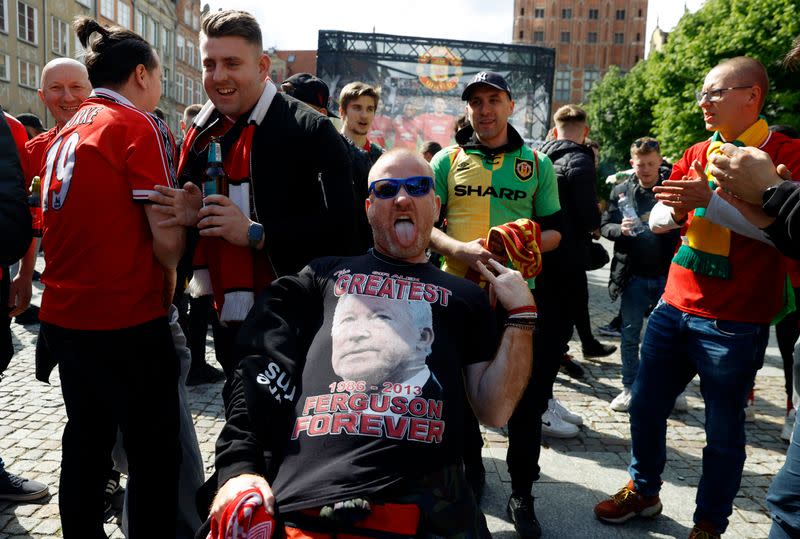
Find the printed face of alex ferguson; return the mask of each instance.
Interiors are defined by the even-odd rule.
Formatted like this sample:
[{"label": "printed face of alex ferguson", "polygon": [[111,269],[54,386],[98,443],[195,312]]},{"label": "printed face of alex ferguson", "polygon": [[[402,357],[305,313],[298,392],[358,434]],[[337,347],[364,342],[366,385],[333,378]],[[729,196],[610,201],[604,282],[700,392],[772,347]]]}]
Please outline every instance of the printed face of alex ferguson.
[{"label": "printed face of alex ferguson", "polygon": [[332,364],[334,372],[344,380],[364,381],[369,385],[379,386],[383,382],[400,383],[408,379],[425,367],[425,359],[430,353],[434,336],[432,328],[431,307],[427,302],[396,300],[369,296],[347,295],[339,299],[334,315],[332,326]]}]

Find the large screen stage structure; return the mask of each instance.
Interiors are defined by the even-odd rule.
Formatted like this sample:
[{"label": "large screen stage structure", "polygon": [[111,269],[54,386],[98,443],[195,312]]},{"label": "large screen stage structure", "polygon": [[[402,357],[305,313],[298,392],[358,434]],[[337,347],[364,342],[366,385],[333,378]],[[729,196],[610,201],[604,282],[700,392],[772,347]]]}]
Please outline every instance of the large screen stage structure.
[{"label": "large screen stage structure", "polygon": [[461,93],[466,83],[479,71],[494,71],[503,75],[509,83],[515,103],[515,110],[510,122],[528,142],[545,138],[550,114],[552,86],[554,75],[555,53],[553,49],[527,45],[511,45],[367,33],[321,30],[318,39],[317,76],[326,81],[330,88],[333,99],[337,99],[343,86],[351,81],[361,81],[380,88],[382,98],[370,135],[371,140],[388,148],[399,146],[417,148],[424,142],[432,140],[444,146],[451,143],[455,119],[465,111]]}]

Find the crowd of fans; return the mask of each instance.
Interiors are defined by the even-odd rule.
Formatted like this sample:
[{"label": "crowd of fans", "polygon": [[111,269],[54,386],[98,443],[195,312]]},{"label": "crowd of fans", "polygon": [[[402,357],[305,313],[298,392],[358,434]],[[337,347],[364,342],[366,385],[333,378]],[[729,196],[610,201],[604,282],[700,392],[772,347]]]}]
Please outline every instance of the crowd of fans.
[{"label": "crowd of fans", "polygon": [[[123,530],[128,537],[232,537],[235,529],[277,529],[291,537],[489,536],[479,505],[485,483],[479,425],[508,426],[509,518],[523,539],[542,535],[533,502],[542,436],[578,436],[584,419],[553,397],[556,375],[585,376],[568,345],[576,329],[583,358],[610,356],[617,348],[594,337],[589,316],[587,272],[609,262],[599,237],[612,241],[610,300],[620,300],[618,324],[599,333],[620,336],[623,389],[608,406],[630,414],[632,450],[628,485],[593,509],[599,520],[614,524],[659,514],[668,415],[687,408],[684,389],[698,375],[706,411],[706,445],[691,538],[720,537],[727,527],[745,461],[745,422],[772,323],[776,324],[786,377],[787,409],[783,437],[791,442],[786,464],[767,497],[775,520],[770,538],[800,535],[794,347],[800,332],[795,311],[799,288],[797,224],[798,190],[791,173],[800,169],[798,133],[768,124],[761,114],[769,86],[764,66],[747,56],[729,59],[710,67],[696,99],[711,138],[693,145],[673,166],[665,161],[658,139],[646,136],[630,142],[631,170],[618,174],[603,212],[596,195],[597,152],[584,109],[572,104],[556,110],[547,142],[532,149],[509,122],[515,106],[511,89],[500,73],[481,71],[463,87],[464,118],[449,115],[443,98],[431,98],[431,112],[419,115],[410,102],[396,118],[383,117],[380,90],[357,80],[343,86],[334,109],[327,83],[305,72],[274,85],[258,24],[249,13],[231,10],[208,14],[202,23],[200,44],[207,104],[186,107],[178,144],[156,109],[162,91],[160,58],[149,42],[131,31],[80,18],[74,28],[87,53],[85,61],[54,59],[42,70],[40,97],[57,124],[48,130],[30,113],[0,121],[0,202],[3,326],[0,371],[12,357],[10,322],[39,325],[35,376],[45,382],[57,367],[67,416],[62,443],[59,506],[64,538],[104,537],[103,518],[126,475]],[[215,474],[205,479],[184,386],[222,382],[226,421],[217,443]],[[0,458],[0,499],[23,502],[47,497],[49,486],[7,472]],[[211,325],[218,370],[206,362],[206,335]],[[30,306],[34,278],[44,285],[40,309]],[[40,250],[46,266],[41,276],[34,270]]]}]

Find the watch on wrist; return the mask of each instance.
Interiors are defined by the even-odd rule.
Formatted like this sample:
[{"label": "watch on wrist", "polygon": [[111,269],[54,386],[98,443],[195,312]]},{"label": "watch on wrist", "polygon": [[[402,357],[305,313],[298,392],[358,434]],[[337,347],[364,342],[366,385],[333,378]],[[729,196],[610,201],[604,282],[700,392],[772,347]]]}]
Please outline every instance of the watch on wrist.
[{"label": "watch on wrist", "polygon": [[255,222],[251,222],[248,228],[247,235],[248,240],[248,244],[250,248],[256,249],[264,237],[264,229],[262,224]]}]

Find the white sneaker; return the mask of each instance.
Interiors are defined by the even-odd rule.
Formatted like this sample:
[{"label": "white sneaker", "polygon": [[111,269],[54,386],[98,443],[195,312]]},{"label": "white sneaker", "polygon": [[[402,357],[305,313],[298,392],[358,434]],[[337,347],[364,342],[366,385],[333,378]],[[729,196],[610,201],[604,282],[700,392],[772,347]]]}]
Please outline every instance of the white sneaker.
[{"label": "white sneaker", "polygon": [[610,404],[610,408],[614,411],[621,412],[625,412],[629,411],[632,396],[631,392],[629,388],[623,388],[623,391],[619,394],[612,400]]},{"label": "white sneaker", "polygon": [[748,398],[745,409],[745,422],[754,422],[756,418],[755,403],[754,399],[750,399]]},{"label": "white sneaker", "polygon": [[794,430],[796,417],[796,410],[792,409],[786,416],[784,422],[780,438],[790,443],[792,436]]},{"label": "white sneaker", "polygon": [[543,414],[541,419],[542,425],[542,435],[557,438],[571,438],[577,436],[579,429],[576,425],[565,421],[551,409],[549,407],[548,410]]},{"label": "white sneaker", "polygon": [[554,398],[549,400],[548,405],[548,410],[551,410],[563,420],[574,425],[579,426],[583,425],[583,418],[579,415],[568,410],[559,400]]},{"label": "white sneaker", "polygon": [[687,412],[689,409],[687,398],[685,392],[682,392],[676,399],[673,406],[673,412]]}]

